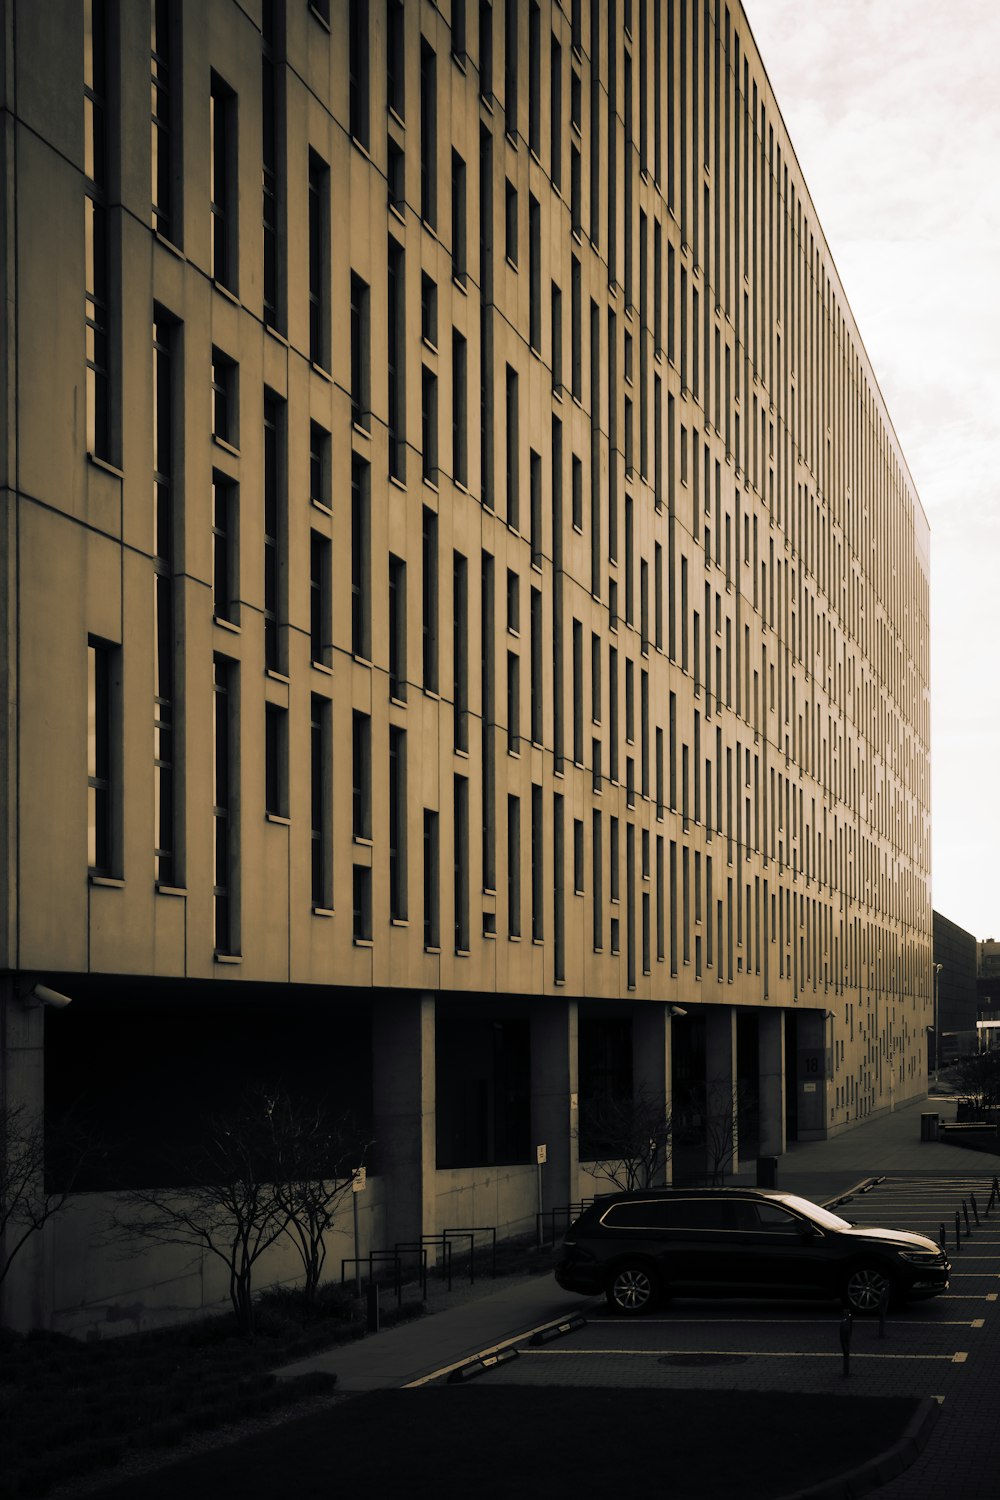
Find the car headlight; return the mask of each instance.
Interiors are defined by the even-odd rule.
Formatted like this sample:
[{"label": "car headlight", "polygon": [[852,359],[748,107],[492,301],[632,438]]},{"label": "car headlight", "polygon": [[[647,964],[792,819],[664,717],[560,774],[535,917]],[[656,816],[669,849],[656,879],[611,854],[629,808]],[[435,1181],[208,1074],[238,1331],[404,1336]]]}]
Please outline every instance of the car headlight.
[{"label": "car headlight", "polygon": [[900,1249],[898,1253],[900,1258],[908,1262],[923,1265],[939,1264],[943,1258],[939,1251],[905,1250]]}]

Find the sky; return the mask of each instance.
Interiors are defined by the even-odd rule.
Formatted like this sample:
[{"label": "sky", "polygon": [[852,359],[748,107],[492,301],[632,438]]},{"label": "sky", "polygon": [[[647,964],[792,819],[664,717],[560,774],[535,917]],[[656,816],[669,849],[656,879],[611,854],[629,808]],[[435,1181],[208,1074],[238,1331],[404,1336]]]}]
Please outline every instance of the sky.
[{"label": "sky", "polygon": [[1000,7],[995,0],[743,0],[744,8],[844,288],[931,527],[932,858],[934,909],[980,939],[1000,935],[1000,353]]}]

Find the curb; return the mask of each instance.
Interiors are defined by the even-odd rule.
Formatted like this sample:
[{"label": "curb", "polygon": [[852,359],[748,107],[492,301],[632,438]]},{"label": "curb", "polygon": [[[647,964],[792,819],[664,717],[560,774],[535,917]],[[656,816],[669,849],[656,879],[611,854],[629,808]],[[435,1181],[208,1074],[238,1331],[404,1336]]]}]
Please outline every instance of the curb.
[{"label": "curb", "polygon": [[831,1210],[850,1201],[855,1195],[867,1192],[885,1180],[884,1176],[869,1176],[861,1179],[836,1197],[823,1203],[823,1207]]},{"label": "curb", "polygon": [[842,1474],[816,1485],[787,1494],[780,1500],[856,1500],[888,1483],[911,1466],[926,1445],[932,1429],[939,1416],[943,1398],[923,1397],[901,1437],[880,1455]]}]

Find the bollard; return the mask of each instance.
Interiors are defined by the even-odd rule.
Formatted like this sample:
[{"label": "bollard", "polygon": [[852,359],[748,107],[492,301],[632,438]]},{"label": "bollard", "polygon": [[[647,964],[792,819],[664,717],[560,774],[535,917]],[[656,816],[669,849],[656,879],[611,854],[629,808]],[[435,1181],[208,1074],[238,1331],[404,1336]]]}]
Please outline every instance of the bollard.
[{"label": "bollard", "polygon": [[956,1250],[961,1252],[961,1238],[960,1215],[958,1209],[955,1212],[955,1228]]},{"label": "bollard", "polygon": [[846,1379],[850,1374],[850,1350],[853,1328],[853,1319],[850,1310],[845,1308],[840,1322],[840,1340],[843,1357],[843,1367],[842,1374]]},{"label": "bollard", "polygon": [[986,1216],[988,1217],[994,1205],[994,1190],[991,1185],[989,1197],[986,1209]]},{"label": "bollard", "polygon": [[964,1217],[966,1234],[967,1236],[971,1233],[968,1208],[966,1201],[963,1198],[962,1205],[962,1210]]},{"label": "bollard", "polygon": [[939,1224],[939,1240],[942,1252],[947,1253],[946,1232],[944,1222]]},{"label": "bollard", "polygon": [[886,1335],[886,1315],[888,1306],[890,1287],[887,1281],[882,1290],[879,1301],[878,1319],[879,1321],[879,1338],[884,1339]]},{"label": "bollard", "polygon": [[974,1193],[970,1193],[970,1202],[976,1226],[979,1226],[980,1222],[976,1198]]}]

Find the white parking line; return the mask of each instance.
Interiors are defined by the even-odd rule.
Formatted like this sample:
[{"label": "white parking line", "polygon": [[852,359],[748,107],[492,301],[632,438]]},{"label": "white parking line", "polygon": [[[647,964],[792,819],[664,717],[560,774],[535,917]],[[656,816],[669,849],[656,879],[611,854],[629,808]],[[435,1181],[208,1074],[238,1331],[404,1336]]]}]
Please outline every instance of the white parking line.
[{"label": "white parking line", "polygon": [[[782,1351],[743,1349],[705,1349],[671,1348],[634,1350],[628,1349],[573,1348],[569,1349],[541,1348],[523,1348],[518,1351],[522,1357],[527,1355],[628,1357],[707,1356],[728,1356],[737,1355],[745,1357],[790,1359],[842,1359],[842,1354],[817,1351]],[[968,1359],[967,1353],[961,1351],[950,1354],[921,1354],[852,1351],[851,1357],[859,1359],[928,1360],[962,1363]]]},{"label": "white parking line", "polygon": [[[640,1325],[637,1319],[602,1318],[593,1325],[599,1327],[612,1325],[641,1326],[664,1325],[668,1326],[720,1324],[726,1326],[736,1325],[759,1327],[782,1325],[799,1326],[815,1325],[830,1326],[839,1325],[840,1314],[826,1318],[763,1318],[743,1317],[721,1318],[661,1318],[643,1317]],[[982,1327],[984,1320],[921,1320],[890,1317],[886,1320],[889,1327],[910,1326],[924,1328],[949,1327]]]}]

